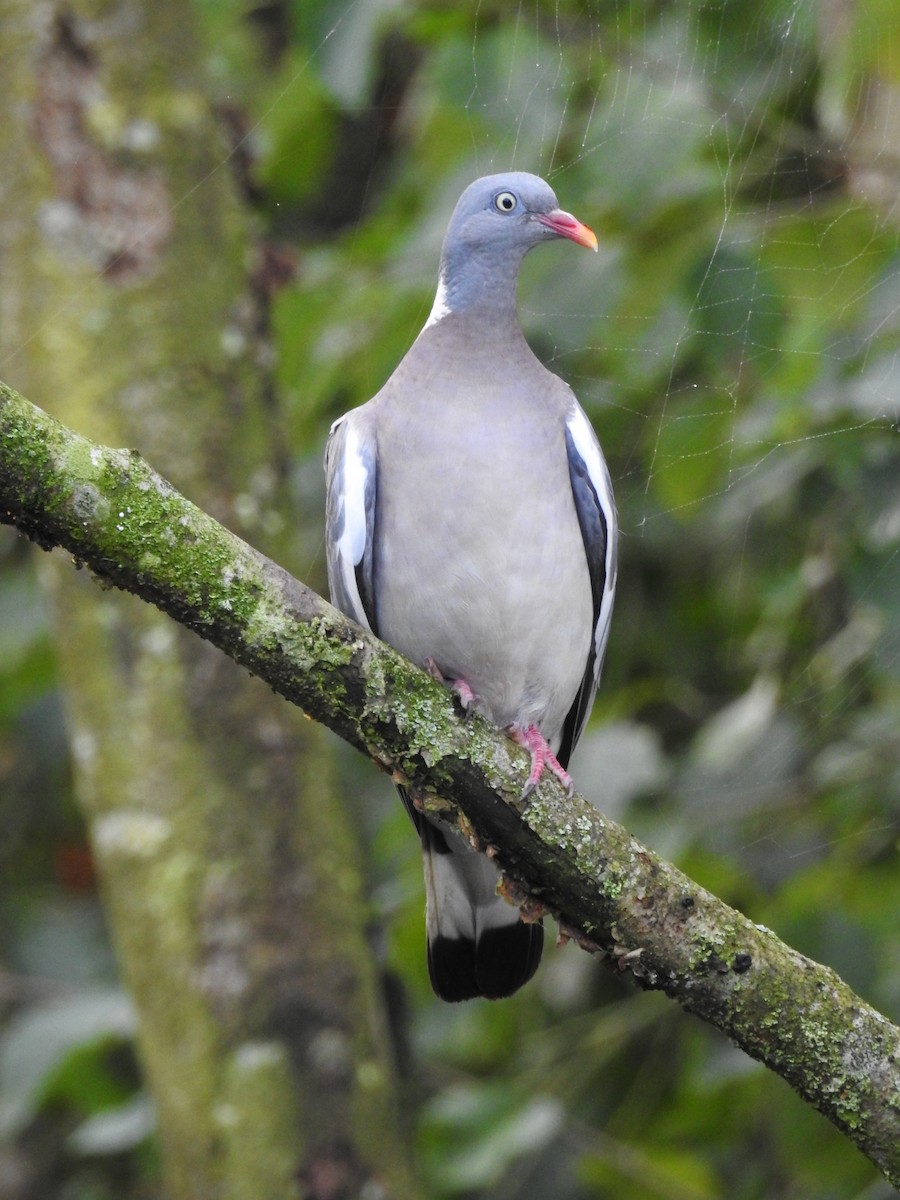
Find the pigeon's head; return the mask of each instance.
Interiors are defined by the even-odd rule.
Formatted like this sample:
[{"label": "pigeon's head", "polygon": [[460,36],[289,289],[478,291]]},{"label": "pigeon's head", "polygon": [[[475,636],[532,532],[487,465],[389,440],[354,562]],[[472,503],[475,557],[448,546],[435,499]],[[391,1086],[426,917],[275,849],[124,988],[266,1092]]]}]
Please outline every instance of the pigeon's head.
[{"label": "pigeon's head", "polygon": [[539,243],[563,237],[596,251],[597,239],[593,232],[569,213],[562,210],[551,187],[537,176],[522,172],[508,172],[480,178],[467,187],[459,199],[450,221],[444,241],[439,292],[436,304],[442,314],[493,301],[505,307],[514,305],[515,283],[522,257]]},{"label": "pigeon's head", "polygon": [[545,181],[534,175],[522,172],[509,172],[480,178],[467,187],[457,204],[447,231],[447,243],[461,246],[470,253],[493,253],[499,258],[505,253],[524,252],[543,241],[564,237],[591,249],[597,250],[597,239],[589,228],[561,209],[553,191]]}]

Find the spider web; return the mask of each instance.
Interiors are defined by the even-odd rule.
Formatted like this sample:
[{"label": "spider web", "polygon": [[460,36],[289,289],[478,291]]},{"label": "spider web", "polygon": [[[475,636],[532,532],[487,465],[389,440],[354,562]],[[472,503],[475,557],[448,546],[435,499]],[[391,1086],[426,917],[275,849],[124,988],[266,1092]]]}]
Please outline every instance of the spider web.
[{"label": "spider web", "polygon": [[[622,528],[619,602],[597,712],[571,764],[580,790],[694,877],[743,905],[745,877],[761,886],[744,907],[768,921],[758,898],[823,860],[839,863],[826,882],[851,894],[857,864],[863,890],[884,883],[824,953],[798,936],[792,943],[844,971],[839,942],[867,929],[882,959],[864,979],[864,994],[893,1013],[900,981],[896,942],[900,654],[900,410],[900,256],[897,245],[900,102],[892,90],[900,54],[900,16],[888,7],[849,30],[840,5],[797,0],[590,4],[475,0],[433,39],[428,4],[395,0],[295,5],[306,39],[213,175],[245,151],[276,158],[281,129],[324,88],[347,115],[369,114],[378,44],[394,23],[424,51],[398,119],[409,157],[393,193],[375,171],[361,182],[370,204],[335,252],[317,245],[310,274],[327,282],[299,282],[302,316],[282,354],[279,403],[310,405],[322,430],[334,395],[373,393],[425,320],[445,219],[461,188],[477,175],[512,168],[540,173],[601,239],[597,257],[566,246],[546,247],[526,260],[520,296],[523,324],[540,357],[570,383],[590,415],[612,466]],[[370,821],[376,908],[390,909],[401,938],[405,909],[421,922],[421,864],[405,814],[395,805]],[[584,960],[550,948],[536,985],[557,1007]],[[400,249],[380,256],[367,232],[372,221],[404,218],[420,204]],[[546,1136],[531,1130],[514,1149],[517,1171],[530,1171]],[[442,1011],[424,1040],[452,1039],[459,1026]],[[4,357],[4,368],[45,329],[32,329]],[[538,1105],[546,1082],[540,1056],[531,1084]],[[787,904],[771,923],[791,935]],[[709,868],[709,856],[738,862],[738,869]],[[207,182],[201,179],[172,205],[173,213]],[[225,52],[214,68],[230,90]],[[367,801],[386,792],[373,772]],[[473,1126],[454,1140],[480,1147]],[[861,62],[872,94],[857,95]],[[415,928],[415,961],[421,960],[421,928]]]}]

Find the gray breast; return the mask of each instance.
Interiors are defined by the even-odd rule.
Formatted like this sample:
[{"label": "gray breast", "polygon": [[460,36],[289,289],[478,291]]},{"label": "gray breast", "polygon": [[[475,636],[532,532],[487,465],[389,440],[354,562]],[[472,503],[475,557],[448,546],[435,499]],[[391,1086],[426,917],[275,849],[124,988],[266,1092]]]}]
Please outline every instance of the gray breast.
[{"label": "gray breast", "polygon": [[484,382],[411,408],[405,401],[401,421],[389,394],[383,397],[379,420],[378,514],[375,561],[379,633],[418,664],[431,656],[446,677],[464,679],[481,699],[487,715],[498,724],[536,724],[553,744],[581,683],[592,635],[592,602],[588,571],[569,480],[562,421],[549,405],[524,403],[509,379],[500,387],[494,379],[486,396]]}]

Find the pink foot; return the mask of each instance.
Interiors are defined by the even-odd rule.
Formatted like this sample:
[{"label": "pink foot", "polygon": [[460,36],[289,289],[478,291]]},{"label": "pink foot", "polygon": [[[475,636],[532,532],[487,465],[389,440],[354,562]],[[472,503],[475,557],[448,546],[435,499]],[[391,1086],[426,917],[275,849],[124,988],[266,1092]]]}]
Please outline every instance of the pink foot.
[{"label": "pink foot", "polygon": [[443,675],[433,658],[429,656],[424,661],[424,666],[428,673],[439,682],[445,685],[456,697],[465,717],[478,705],[478,697],[464,679],[449,679]]},{"label": "pink foot", "polygon": [[556,757],[551,748],[537,727],[533,725],[525,728],[516,723],[506,727],[506,732],[514,742],[528,750],[531,755],[531,770],[520,799],[526,799],[537,785],[545,768],[549,768],[565,789],[568,795],[574,794],[574,784],[572,778]]}]

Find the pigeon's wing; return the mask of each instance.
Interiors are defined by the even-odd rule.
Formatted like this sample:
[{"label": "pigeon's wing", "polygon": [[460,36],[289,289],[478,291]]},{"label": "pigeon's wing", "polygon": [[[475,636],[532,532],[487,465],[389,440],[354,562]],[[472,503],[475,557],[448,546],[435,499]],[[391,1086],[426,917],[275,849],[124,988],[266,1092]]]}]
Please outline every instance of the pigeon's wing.
[{"label": "pigeon's wing", "polygon": [[610,627],[617,575],[617,525],[615,505],[609,473],[596,435],[586,415],[574,399],[565,419],[565,439],[573,498],[582,536],[591,582],[594,617],[594,632],[581,685],[564,724],[558,758],[566,766],[587,721],[599,683]]},{"label": "pigeon's wing", "polygon": [[326,450],[326,543],[328,578],[332,603],[348,616],[377,634],[377,604],[374,554],[377,489],[377,445],[374,422],[366,405],[343,416],[332,427]]}]

